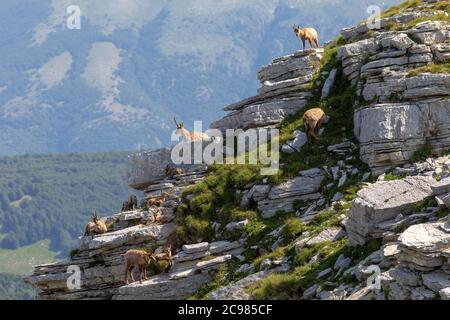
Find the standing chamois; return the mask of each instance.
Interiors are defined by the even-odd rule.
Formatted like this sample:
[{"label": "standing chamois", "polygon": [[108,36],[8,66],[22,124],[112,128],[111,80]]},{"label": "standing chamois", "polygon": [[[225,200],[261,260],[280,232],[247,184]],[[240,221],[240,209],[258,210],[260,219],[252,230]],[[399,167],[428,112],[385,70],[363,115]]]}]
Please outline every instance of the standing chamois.
[{"label": "standing chamois", "polygon": [[138,206],[138,201],[136,196],[135,195],[131,195],[129,198],[129,200],[124,202],[123,203],[121,212],[131,211],[136,209]]},{"label": "standing chamois", "polygon": [[142,250],[128,250],[125,254],[121,254],[125,260],[125,283],[129,285],[129,278],[131,277],[132,281],[135,282],[132,272],[133,269],[136,265],[139,269],[140,277],[140,283],[142,283],[142,280],[147,280],[147,268],[149,264],[152,260],[156,262],[156,260],[153,255],[146,252]]},{"label": "standing chamois", "polygon": [[305,112],[303,116],[303,121],[305,126],[306,132],[307,137],[310,142],[312,141],[312,138],[317,139],[318,139],[319,132],[322,125],[328,121],[328,117],[325,115],[324,111],[320,108],[314,108]]},{"label": "standing chamois", "polygon": [[177,119],[175,117],[174,119],[176,126],[176,131],[175,133],[180,136],[183,136],[184,142],[206,141],[210,141],[211,139],[208,135],[202,132],[196,132],[194,131],[190,132],[186,129],[184,128],[184,124],[183,122],[179,123],[175,120]]},{"label": "standing chamois", "polygon": [[87,224],[85,230],[85,236],[90,236],[107,233],[108,229],[104,221],[100,219],[95,211],[92,217],[92,221]]},{"label": "standing chamois", "polygon": [[318,32],[313,28],[305,28],[301,29],[298,25],[296,27],[294,24],[293,28],[294,32],[302,41],[303,46],[303,50],[305,50],[306,45],[306,41],[307,39],[309,43],[311,48],[319,48],[318,36]]}]

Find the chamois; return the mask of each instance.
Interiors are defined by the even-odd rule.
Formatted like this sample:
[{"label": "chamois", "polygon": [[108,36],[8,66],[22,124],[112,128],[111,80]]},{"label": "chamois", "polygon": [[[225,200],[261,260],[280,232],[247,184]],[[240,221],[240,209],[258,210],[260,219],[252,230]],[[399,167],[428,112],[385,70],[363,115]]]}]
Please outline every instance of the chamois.
[{"label": "chamois", "polygon": [[154,198],[151,198],[147,200],[147,204],[148,208],[152,207],[153,206],[159,207],[165,202],[168,195],[168,193],[164,192],[159,196]]},{"label": "chamois", "polygon": [[92,217],[92,221],[87,224],[85,228],[85,236],[91,236],[99,234],[103,234],[107,232],[109,230],[108,229],[104,221],[99,218],[96,212],[95,211]]},{"label": "chamois", "polygon": [[168,178],[173,179],[175,175],[178,175],[186,173],[186,170],[182,168],[178,167],[172,167],[169,165],[167,165],[165,169],[165,176]]},{"label": "chamois", "polygon": [[184,122],[178,123],[175,117],[174,120],[176,125],[176,129],[175,133],[180,136],[183,136],[185,142],[206,141],[210,141],[211,139],[208,135],[202,132],[196,132],[194,131],[190,132],[186,129],[184,127]]},{"label": "chamois", "polygon": [[324,111],[320,108],[314,108],[305,112],[303,116],[303,121],[305,126],[307,138],[308,138],[308,141],[311,141],[313,137],[314,139],[318,139],[318,136],[321,126],[328,121],[328,117],[325,115]]},{"label": "chamois", "polygon": [[152,254],[150,254],[142,250],[128,250],[126,253],[121,255],[125,258],[125,283],[129,285],[129,275],[134,283],[135,280],[131,272],[136,265],[139,269],[140,277],[140,283],[142,283],[142,280],[147,280],[147,267],[151,260],[156,261]]},{"label": "chamois", "polygon": [[134,210],[136,209],[138,205],[138,201],[136,196],[135,195],[131,195],[128,200],[128,201],[123,202],[122,208],[122,212]]},{"label": "chamois", "polygon": [[168,265],[164,272],[168,272],[172,266],[172,252],[171,245],[169,245],[169,246],[163,249],[162,252],[158,253],[154,253],[151,255],[152,259],[156,262],[161,261],[167,261],[168,263]]},{"label": "chamois", "polygon": [[303,50],[305,50],[306,42],[307,39],[309,43],[311,48],[319,48],[318,35],[317,31],[313,28],[309,28],[309,27],[301,29],[298,25],[296,27],[294,24],[293,28],[294,32],[302,41],[303,46]]}]

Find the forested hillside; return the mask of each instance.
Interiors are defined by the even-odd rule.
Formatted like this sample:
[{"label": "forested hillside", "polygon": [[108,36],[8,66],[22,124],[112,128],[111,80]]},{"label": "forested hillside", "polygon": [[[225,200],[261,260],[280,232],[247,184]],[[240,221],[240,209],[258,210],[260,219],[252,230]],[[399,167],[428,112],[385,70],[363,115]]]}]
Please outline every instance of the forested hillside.
[{"label": "forested hillside", "polygon": [[104,216],[120,209],[122,203],[132,191],[127,187],[125,180],[127,151],[113,153],[98,153],[51,155],[30,155],[0,158],[0,239],[2,248],[13,249],[45,239],[50,239],[50,249],[57,252],[66,253],[73,246],[73,240],[83,232],[84,225],[91,215],[94,209]]},{"label": "forested hillside", "polygon": [[7,274],[0,273],[0,300],[29,300],[34,298],[34,290],[28,285],[23,282],[20,276],[16,276]]}]

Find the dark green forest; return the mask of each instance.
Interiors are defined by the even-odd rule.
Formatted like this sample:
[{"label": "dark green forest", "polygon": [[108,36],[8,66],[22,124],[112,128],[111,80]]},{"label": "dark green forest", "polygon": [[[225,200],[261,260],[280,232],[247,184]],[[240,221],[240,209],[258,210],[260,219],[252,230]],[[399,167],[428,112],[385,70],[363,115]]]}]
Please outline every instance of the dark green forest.
[{"label": "dark green forest", "polygon": [[74,246],[75,239],[82,234],[84,226],[95,209],[103,216],[110,215],[120,209],[122,202],[134,191],[127,186],[125,178],[126,172],[126,163],[128,152],[112,152],[108,153],[85,153],[42,155],[29,155],[0,158],[0,248],[13,249],[45,239],[51,239],[51,249],[64,255]]},{"label": "dark green forest", "polygon": [[30,300],[34,299],[35,295],[35,291],[27,284],[23,283],[21,276],[12,275],[8,274],[0,273],[0,300]]}]

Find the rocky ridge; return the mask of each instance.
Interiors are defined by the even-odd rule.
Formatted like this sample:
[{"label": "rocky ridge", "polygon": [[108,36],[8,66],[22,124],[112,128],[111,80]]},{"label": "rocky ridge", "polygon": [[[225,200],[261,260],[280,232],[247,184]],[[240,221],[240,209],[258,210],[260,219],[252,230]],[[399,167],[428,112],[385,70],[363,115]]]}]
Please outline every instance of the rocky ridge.
[{"label": "rocky ridge", "polygon": [[[320,75],[324,79],[317,93],[315,77],[320,69],[320,61],[325,54],[323,50],[313,49],[276,59],[257,74],[263,85],[256,96],[226,107],[231,113],[211,126],[218,129],[266,127],[278,124],[288,115],[300,112],[308,105],[310,97],[317,96],[326,102],[340,73],[352,82],[356,91],[354,122],[355,140],[344,138],[337,144],[327,144],[326,150],[329,160],[314,164],[279,183],[273,184],[267,178],[234,190],[240,197],[241,209],[257,210],[262,221],[271,221],[264,226],[267,231],[257,243],[252,242],[251,230],[261,222],[252,220],[232,221],[221,228],[231,234],[238,234],[237,239],[226,239],[226,233],[213,226],[216,240],[209,242],[178,243],[171,272],[154,275],[146,282],[123,285],[123,262],[119,256],[128,249],[145,246],[153,250],[175,239],[177,206],[190,199],[180,195],[190,185],[202,182],[209,173],[205,168],[187,168],[189,173],[168,179],[163,174],[165,166],[170,163],[170,149],[139,153],[130,156],[128,179],[130,185],[144,192],[146,197],[155,197],[166,191],[171,196],[161,208],[153,208],[118,214],[107,219],[112,225],[110,233],[92,238],[81,237],[79,251],[68,262],[36,267],[33,275],[25,280],[40,290],[41,299],[184,299],[196,293],[205,284],[216,283],[215,269],[231,263],[235,264],[220,285],[213,285],[205,297],[211,299],[262,299],[278,298],[340,300],[377,299],[449,299],[450,282],[450,157],[446,155],[436,158],[429,157],[424,161],[411,161],[412,156],[425,145],[436,154],[448,149],[449,99],[448,73],[409,73],[419,67],[442,63],[448,58],[449,22],[432,20],[441,10],[429,10],[437,1],[430,0],[383,19],[379,30],[368,30],[365,24],[343,30],[342,35],[346,43],[338,47],[335,68]],[[76,291],[66,291],[67,269],[68,264],[77,264],[83,271],[83,289]],[[283,148],[285,153],[293,156],[302,152],[302,132],[297,130]],[[369,166],[363,166],[354,156],[358,149],[361,160]],[[393,23],[402,26],[398,31],[391,30]],[[417,19],[431,19],[412,24]],[[294,286],[290,292],[288,284]]]}]

